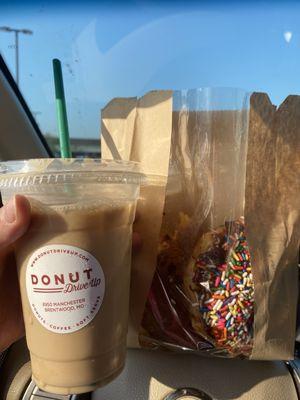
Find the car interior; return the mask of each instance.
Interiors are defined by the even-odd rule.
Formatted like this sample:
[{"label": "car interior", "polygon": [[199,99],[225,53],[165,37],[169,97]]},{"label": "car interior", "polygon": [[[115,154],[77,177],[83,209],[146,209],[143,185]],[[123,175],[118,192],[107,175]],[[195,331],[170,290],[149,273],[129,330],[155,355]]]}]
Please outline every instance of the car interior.
[{"label": "car interior", "polygon": [[[0,355],[0,400],[29,400],[56,399],[83,400],[87,399],[98,400],[125,400],[166,400],[187,399],[218,400],[293,400],[300,399],[300,362],[298,358],[298,343],[295,344],[295,359],[291,361],[282,360],[274,361],[253,361],[237,359],[228,359],[195,354],[187,349],[179,354],[170,350],[127,349],[126,365],[120,376],[105,386],[89,393],[63,395],[53,394],[40,390],[31,378],[31,365],[25,337],[7,349]],[[0,55],[0,161],[29,159],[34,158],[52,158],[54,154],[47,141],[38,122],[39,116],[34,114],[26,98],[26,93],[22,93],[4,57]]]}]

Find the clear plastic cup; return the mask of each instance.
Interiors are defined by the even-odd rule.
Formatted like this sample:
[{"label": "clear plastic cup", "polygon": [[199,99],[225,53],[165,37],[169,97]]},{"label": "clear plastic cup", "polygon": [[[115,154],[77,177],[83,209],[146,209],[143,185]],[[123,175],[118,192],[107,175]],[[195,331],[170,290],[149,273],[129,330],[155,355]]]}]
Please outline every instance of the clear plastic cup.
[{"label": "clear plastic cup", "polygon": [[4,205],[13,194],[24,194],[31,202],[32,218],[28,232],[16,243],[15,247],[27,341],[31,357],[33,379],[42,390],[60,394],[79,393],[91,391],[109,382],[121,372],[125,361],[129,297],[132,229],[137,198],[139,194],[140,176],[136,163],[86,159],[41,159],[37,160],[0,162],[0,187]]}]

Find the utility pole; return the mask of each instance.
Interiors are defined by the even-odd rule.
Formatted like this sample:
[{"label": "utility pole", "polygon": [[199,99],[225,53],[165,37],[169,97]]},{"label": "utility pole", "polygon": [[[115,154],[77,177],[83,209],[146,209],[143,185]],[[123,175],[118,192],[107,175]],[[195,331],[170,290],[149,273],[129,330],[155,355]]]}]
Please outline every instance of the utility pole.
[{"label": "utility pole", "polygon": [[34,34],[32,33],[34,32],[28,29],[17,29],[5,26],[1,27],[0,26],[0,31],[9,32],[9,33],[13,32],[15,35],[15,55],[16,75],[16,82],[19,87],[19,34],[21,33],[30,35]]}]

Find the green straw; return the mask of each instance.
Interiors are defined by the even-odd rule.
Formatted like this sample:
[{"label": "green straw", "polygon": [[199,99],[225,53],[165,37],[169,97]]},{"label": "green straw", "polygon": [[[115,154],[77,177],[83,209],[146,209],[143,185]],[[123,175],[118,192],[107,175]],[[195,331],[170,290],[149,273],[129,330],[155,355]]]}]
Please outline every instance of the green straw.
[{"label": "green straw", "polygon": [[66,106],[65,98],[63,81],[61,63],[58,59],[53,59],[53,68],[55,89],[56,107],[57,119],[58,123],[59,137],[61,156],[63,158],[71,158],[72,156],[70,148],[70,144],[68,124]]}]

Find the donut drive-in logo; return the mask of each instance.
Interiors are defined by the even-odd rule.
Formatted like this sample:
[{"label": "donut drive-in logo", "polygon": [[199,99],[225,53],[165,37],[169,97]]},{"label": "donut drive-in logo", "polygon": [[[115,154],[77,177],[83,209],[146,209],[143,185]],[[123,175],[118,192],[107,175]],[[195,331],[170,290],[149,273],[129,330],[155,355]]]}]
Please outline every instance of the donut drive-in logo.
[{"label": "donut drive-in logo", "polygon": [[65,245],[50,245],[40,248],[34,252],[30,258],[27,266],[26,275],[26,286],[28,298],[33,314],[44,327],[56,333],[68,333],[73,332],[87,325],[95,317],[101,306],[104,297],[105,289],[105,279],[103,271],[98,261],[94,256],[82,249],[73,246]]}]

